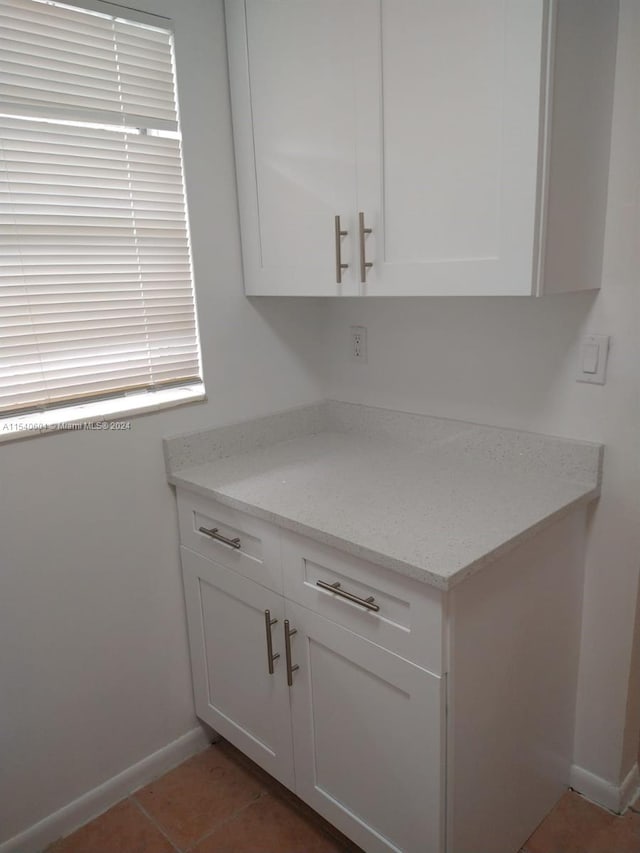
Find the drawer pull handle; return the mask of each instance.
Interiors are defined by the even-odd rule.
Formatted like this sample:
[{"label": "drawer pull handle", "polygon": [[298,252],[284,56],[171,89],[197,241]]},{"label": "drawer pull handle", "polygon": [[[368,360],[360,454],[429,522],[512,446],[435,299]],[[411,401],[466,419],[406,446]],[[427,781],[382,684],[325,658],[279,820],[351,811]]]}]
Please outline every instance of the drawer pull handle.
[{"label": "drawer pull handle", "polygon": [[232,539],[226,537],[219,533],[219,528],[214,528],[208,529],[202,526],[197,529],[202,533],[217,541],[218,541],[232,548],[237,549],[241,549],[241,542],[239,537]]},{"label": "drawer pull handle", "polygon": [[367,270],[373,266],[373,263],[366,261],[365,242],[365,237],[372,233],[372,228],[365,227],[365,223],[364,212],[359,212],[359,232],[360,254],[361,283],[366,283]]},{"label": "drawer pull handle", "polygon": [[319,580],[315,584],[323,589],[331,592],[352,602],[362,606],[371,611],[378,612],[380,609],[379,605],[375,604],[375,600],[372,595],[366,599],[359,597],[354,594],[342,589],[339,581],[332,584]]},{"label": "drawer pull handle", "polygon": [[271,629],[273,625],[277,624],[278,620],[271,618],[270,610],[266,609],[264,613],[265,619],[266,640],[268,661],[268,670],[269,674],[274,674],[274,661],[280,657],[279,653],[273,654],[272,634]]},{"label": "drawer pull handle", "polygon": [[341,249],[341,238],[348,235],[348,231],[341,228],[340,216],[336,214],[334,221],[335,244],[336,283],[342,284],[342,270],[347,269],[349,264],[342,262]]},{"label": "drawer pull handle", "polygon": [[290,638],[297,633],[297,629],[291,629],[290,626],[289,620],[285,619],[284,622],[285,650],[287,675],[287,680],[288,686],[292,686],[293,682],[293,672],[299,669],[299,665],[292,665],[291,660],[292,660],[291,643]]}]

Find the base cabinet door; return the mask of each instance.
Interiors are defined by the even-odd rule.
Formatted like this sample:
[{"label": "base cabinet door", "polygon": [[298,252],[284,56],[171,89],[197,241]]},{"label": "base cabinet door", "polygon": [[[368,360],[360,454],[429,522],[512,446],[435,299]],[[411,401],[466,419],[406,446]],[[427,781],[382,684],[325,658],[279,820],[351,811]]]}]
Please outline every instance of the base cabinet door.
[{"label": "base cabinet door", "polygon": [[286,601],[286,616],[292,629],[290,665],[294,667],[290,697],[294,742],[296,794],[369,853],[376,851],[404,851],[408,853],[439,853],[443,850],[444,732],[445,721],[443,680],[317,614]]},{"label": "base cabinet door", "polygon": [[283,784],[294,788],[293,760],[288,688],[286,679],[283,639],[284,602],[281,596],[238,574],[214,563],[183,547],[181,553],[187,612],[196,709],[198,716]]}]

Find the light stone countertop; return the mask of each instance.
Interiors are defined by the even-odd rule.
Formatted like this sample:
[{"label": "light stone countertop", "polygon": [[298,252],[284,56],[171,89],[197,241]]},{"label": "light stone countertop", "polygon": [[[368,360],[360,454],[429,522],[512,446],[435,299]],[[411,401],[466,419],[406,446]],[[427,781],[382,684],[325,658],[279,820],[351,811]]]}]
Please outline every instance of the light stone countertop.
[{"label": "light stone countertop", "polygon": [[602,449],[600,445],[340,403],[329,402],[234,426],[164,441],[169,482],[364,559],[446,590],[581,503],[589,502],[599,495]]}]

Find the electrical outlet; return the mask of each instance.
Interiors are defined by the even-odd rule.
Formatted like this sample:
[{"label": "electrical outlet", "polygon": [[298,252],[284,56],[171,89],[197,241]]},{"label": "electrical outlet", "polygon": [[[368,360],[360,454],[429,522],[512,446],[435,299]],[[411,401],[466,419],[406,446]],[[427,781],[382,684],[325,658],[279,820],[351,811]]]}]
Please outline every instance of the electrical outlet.
[{"label": "electrical outlet", "polygon": [[351,340],[351,356],[352,360],[362,363],[366,363],[367,359],[367,350],[366,327],[362,326],[350,326]]}]

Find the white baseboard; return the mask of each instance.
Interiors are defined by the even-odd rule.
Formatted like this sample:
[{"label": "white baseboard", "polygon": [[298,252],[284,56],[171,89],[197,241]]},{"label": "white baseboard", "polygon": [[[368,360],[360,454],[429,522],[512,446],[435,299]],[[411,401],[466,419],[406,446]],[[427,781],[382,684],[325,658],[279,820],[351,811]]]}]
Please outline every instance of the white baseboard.
[{"label": "white baseboard", "polygon": [[[610,782],[576,765],[572,765],[570,773],[570,786],[590,800],[614,812],[622,813],[633,800],[640,785],[640,772],[638,764],[634,764],[621,785],[617,786]],[[0,853],[4,852],[0,848]]]},{"label": "white baseboard", "polygon": [[156,778],[182,761],[205,748],[211,741],[210,733],[199,727],[192,730],[113,777],[17,835],[0,844],[0,853],[41,853],[45,847],[57,839],[67,835],[72,831],[103,812],[138,788]]}]

